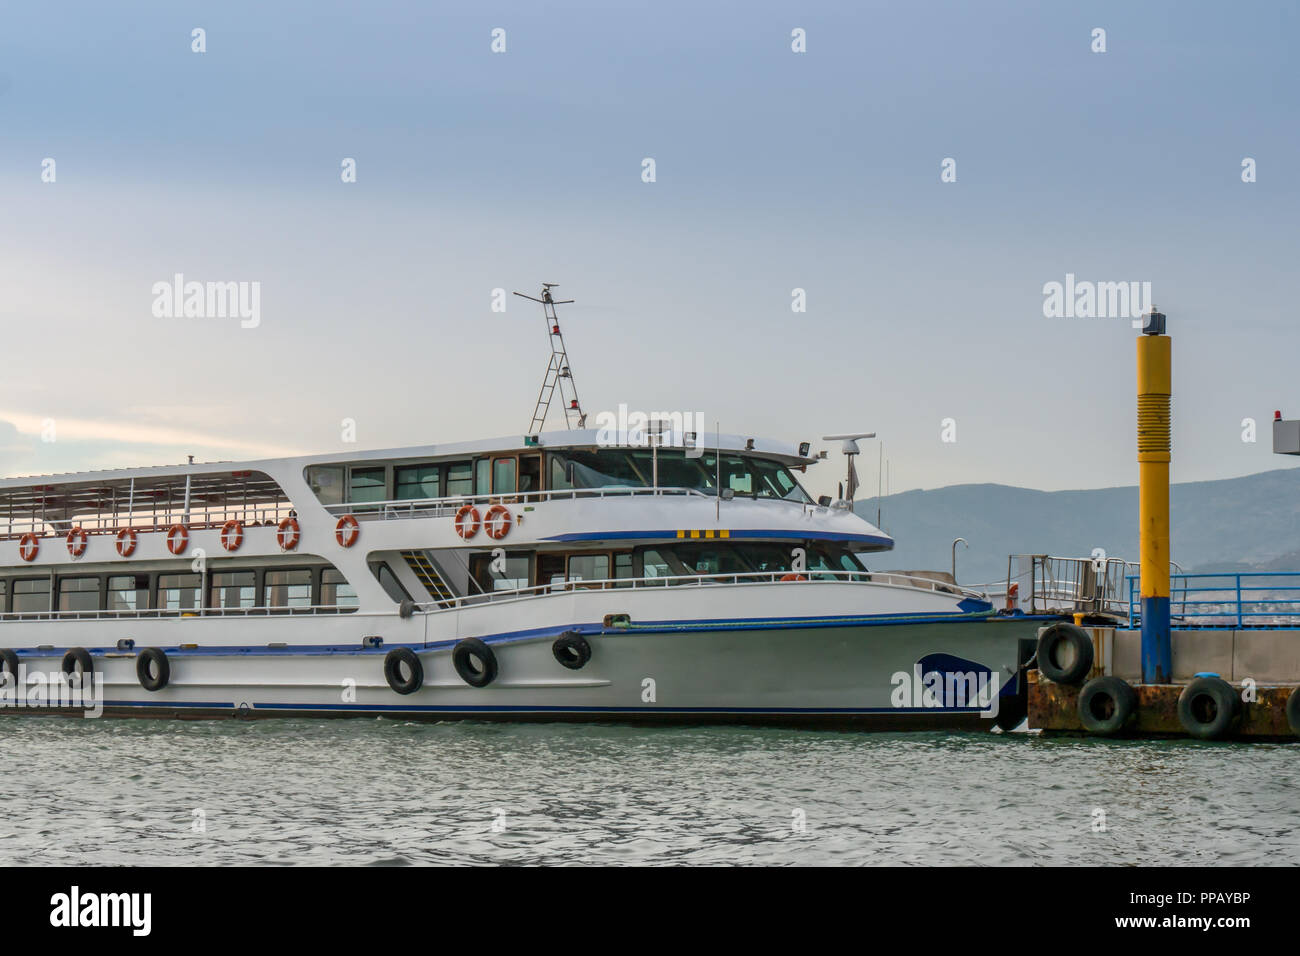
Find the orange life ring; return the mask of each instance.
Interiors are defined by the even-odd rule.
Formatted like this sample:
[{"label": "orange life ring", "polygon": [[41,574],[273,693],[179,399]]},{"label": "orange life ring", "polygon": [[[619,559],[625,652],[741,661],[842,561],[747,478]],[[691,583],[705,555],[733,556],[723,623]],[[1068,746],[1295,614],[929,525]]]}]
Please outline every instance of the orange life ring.
[{"label": "orange life ring", "polygon": [[171,526],[167,533],[167,546],[169,551],[174,555],[179,555],[183,554],[187,547],[189,539],[188,530],[184,525],[178,523]]},{"label": "orange life ring", "polygon": [[808,579],[803,575],[791,572],[782,576],[780,580],[783,582],[796,581],[805,581]]},{"label": "orange life ring", "polygon": [[483,523],[486,534],[497,541],[503,538],[510,532],[512,524],[512,517],[508,508],[501,504],[495,504],[486,512]]},{"label": "orange life ring", "polygon": [[301,537],[299,523],[294,517],[287,517],[278,524],[277,541],[282,551],[289,551],[295,549]]},{"label": "orange life ring", "polygon": [[224,524],[220,536],[221,543],[224,549],[230,552],[234,552],[241,546],[243,538],[243,525],[238,519],[231,519]]},{"label": "orange life ring", "polygon": [[24,561],[29,562],[35,560],[39,551],[39,540],[34,532],[27,532],[21,537],[19,551],[20,556]]},{"label": "orange life ring", "polygon": [[88,543],[88,533],[82,527],[75,527],[68,532],[66,539],[67,549],[70,555],[75,558],[82,556],[86,551]]},{"label": "orange life ring", "polygon": [[121,528],[117,533],[116,538],[116,549],[121,557],[128,558],[135,552],[138,542],[138,535],[134,528]]},{"label": "orange life ring", "polygon": [[467,540],[475,536],[480,528],[480,514],[474,506],[465,504],[457,512],[454,519],[454,527],[459,536]]},{"label": "orange life ring", "polygon": [[344,514],[336,524],[336,539],[343,548],[351,548],[359,538],[359,522],[352,514]]}]

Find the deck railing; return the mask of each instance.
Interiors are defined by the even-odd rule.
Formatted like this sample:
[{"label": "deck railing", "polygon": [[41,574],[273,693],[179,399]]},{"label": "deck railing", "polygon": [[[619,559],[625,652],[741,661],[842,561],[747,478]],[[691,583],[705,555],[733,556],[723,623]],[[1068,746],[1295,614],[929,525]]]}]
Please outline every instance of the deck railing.
[{"label": "deck railing", "polygon": [[49,610],[33,611],[11,611],[0,613],[0,621],[81,620],[110,620],[164,618],[179,618],[184,619],[222,617],[281,616],[352,614],[359,611],[358,606],[338,605],[303,605],[288,607],[268,607],[156,609]]},{"label": "deck railing", "polygon": [[[1300,626],[1300,572],[1215,572],[1193,573],[1172,573],[1170,582],[1171,620],[1178,627],[1241,628],[1256,626]],[[1140,626],[1141,610],[1140,575],[1131,574],[1127,576],[1130,623],[1135,627]]]},{"label": "deck railing", "polygon": [[0,540],[18,539],[31,531],[41,537],[63,537],[74,528],[80,528],[91,535],[114,534],[124,528],[131,528],[140,533],[168,530],[173,524],[180,523],[191,531],[220,528],[229,520],[238,520],[247,528],[265,525],[274,526],[290,515],[294,508],[288,501],[276,505],[218,508],[192,508],[188,516],[179,511],[156,513],[141,512],[114,514],[109,513],[79,516],[72,519],[8,520],[0,515]]},{"label": "deck railing", "polygon": [[820,582],[844,585],[857,584],[870,584],[877,587],[897,587],[945,593],[964,599],[987,600],[985,594],[932,578],[889,572],[812,570],[806,571],[736,572],[609,579],[586,581],[564,580],[550,584],[453,597],[417,605],[421,610],[436,611],[475,605],[524,599],[552,593],[592,590],[617,590],[671,587],[704,587],[714,585],[780,584],[793,587]]},{"label": "deck railing", "polygon": [[[393,520],[397,519],[452,516],[464,505],[489,506],[493,504],[535,504],[543,501],[637,497],[672,497],[693,496],[712,502],[718,496],[710,491],[690,488],[650,487],[636,486],[581,489],[558,489],[543,491],[500,494],[473,494],[437,498],[388,500],[375,502],[351,502],[326,505],[326,510],[333,515],[351,514],[361,520]],[[809,506],[805,503],[778,498],[760,496],[757,500]],[[750,499],[749,495],[737,495],[736,498]]]}]

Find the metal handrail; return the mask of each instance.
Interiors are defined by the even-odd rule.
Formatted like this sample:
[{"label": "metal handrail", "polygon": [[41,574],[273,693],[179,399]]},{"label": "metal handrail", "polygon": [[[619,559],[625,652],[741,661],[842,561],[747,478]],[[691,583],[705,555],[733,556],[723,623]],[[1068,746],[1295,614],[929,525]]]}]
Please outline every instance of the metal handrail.
[{"label": "metal handrail", "polygon": [[[461,495],[436,498],[412,499],[396,499],[373,502],[350,502],[325,505],[326,511],[333,515],[351,514],[360,520],[390,520],[414,517],[438,517],[452,515],[465,505],[489,505],[499,503],[533,504],[551,500],[644,496],[662,497],[673,496],[696,496],[712,502],[718,497],[715,493],[694,488],[654,487],[614,487],[575,489],[558,489],[530,492]],[[812,504],[780,498],[759,496],[757,500],[779,502],[806,507],[816,507]],[[747,494],[736,498],[751,499]]]},{"label": "metal handrail", "polygon": [[189,618],[267,616],[290,616],[355,613],[359,612],[359,606],[339,605],[304,605],[291,607],[275,606],[264,606],[244,608],[217,608],[213,607],[174,609],[127,609],[12,611],[0,613],[0,621],[61,620],[110,620],[160,618]]},{"label": "metal handrail", "polygon": [[476,605],[525,599],[552,593],[569,593],[582,590],[620,590],[670,586],[674,587],[720,585],[784,584],[794,586],[813,583],[870,584],[879,587],[897,587],[946,593],[965,598],[986,601],[985,594],[939,580],[894,572],[807,570],[801,571],[740,572],[568,581],[447,598],[416,605],[422,611],[438,611]]},{"label": "metal handrail", "polygon": [[[1182,610],[1172,616],[1186,627],[1245,627],[1254,624],[1300,624],[1300,597],[1274,597],[1291,592],[1300,592],[1300,572],[1183,572],[1171,574],[1170,587],[1171,604],[1177,603]],[[1130,623],[1138,627],[1141,616],[1140,575],[1127,575]],[[1247,583],[1261,579],[1275,579],[1284,583]],[[1222,582],[1213,584],[1195,583],[1204,581]],[[1269,621],[1252,621],[1257,618],[1269,618]]]},{"label": "metal handrail", "polygon": [[69,519],[56,519],[46,518],[34,523],[29,522],[0,525],[0,540],[18,539],[29,533],[34,533],[39,538],[61,538],[77,527],[91,535],[114,534],[127,527],[141,533],[168,530],[173,524],[181,523],[190,531],[220,528],[230,520],[238,520],[247,528],[262,525],[277,525],[279,521],[295,512],[291,503],[284,502],[277,505],[262,505],[246,507],[192,508],[188,516],[178,513],[163,515],[137,512],[118,515],[106,514],[85,515]]}]

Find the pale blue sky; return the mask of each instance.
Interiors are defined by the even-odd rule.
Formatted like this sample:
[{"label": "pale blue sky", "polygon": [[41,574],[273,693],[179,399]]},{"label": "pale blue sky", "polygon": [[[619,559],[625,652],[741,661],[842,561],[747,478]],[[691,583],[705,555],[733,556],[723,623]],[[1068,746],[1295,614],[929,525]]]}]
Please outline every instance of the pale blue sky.
[{"label": "pale blue sky", "polygon": [[[6,337],[0,423],[0,472],[8,474],[341,449],[339,420],[353,417],[364,448],[523,432],[547,358],[545,333],[535,307],[512,297],[505,315],[489,311],[492,288],[535,290],[545,279],[579,300],[562,314],[585,407],[698,410],[726,431],[799,440],[854,428],[881,432],[897,489],[989,480],[1049,489],[1133,483],[1133,334],[1126,319],[1044,319],[1041,286],[1071,273],[1093,281],[1148,280],[1169,319],[1175,347],[1175,481],[1228,477],[1287,464],[1270,453],[1267,421],[1276,406],[1300,415],[1295,369],[1300,336],[1293,282],[1300,154],[1297,7],[1282,3],[1007,4],[655,3],[10,5],[0,16],[0,312]],[[179,272],[191,279],[262,282],[262,325],[247,331],[234,319],[155,319],[150,286]],[[1262,425],[1257,445],[1239,440],[1245,416]],[[357,159],[358,183],[340,183],[342,158]],[[790,313],[792,288],[807,289],[808,313]],[[492,28],[507,30],[507,54],[489,52]],[[191,28],[207,29],[207,53],[190,52]],[[957,159],[958,182],[939,182],[943,158]],[[1107,53],[1090,52],[1092,28],[1107,29]],[[808,53],[790,52],[792,28],[806,29]],[[1241,183],[1240,162],[1257,159],[1258,183]],[[658,182],[640,181],[642,157],[656,158]],[[57,183],[40,182],[42,158],[57,160]],[[837,459],[813,485],[824,491],[842,471]],[[54,418],[59,441],[40,442],[37,426]],[[939,441],[945,417],[957,420],[957,443]]]}]

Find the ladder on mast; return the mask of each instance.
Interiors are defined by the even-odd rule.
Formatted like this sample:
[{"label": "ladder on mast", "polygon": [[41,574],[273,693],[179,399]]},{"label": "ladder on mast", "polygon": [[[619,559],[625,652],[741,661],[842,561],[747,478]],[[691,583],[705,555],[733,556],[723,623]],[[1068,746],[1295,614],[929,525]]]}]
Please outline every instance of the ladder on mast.
[{"label": "ladder on mast", "polygon": [[575,300],[554,300],[550,290],[559,284],[543,283],[542,296],[538,298],[519,292],[513,294],[542,304],[547,325],[551,354],[543,382],[527,434],[536,434],[541,431],[557,389],[560,394],[567,429],[585,428],[586,415],[582,410],[568,360],[566,348],[555,308],[559,304],[569,304]]}]

